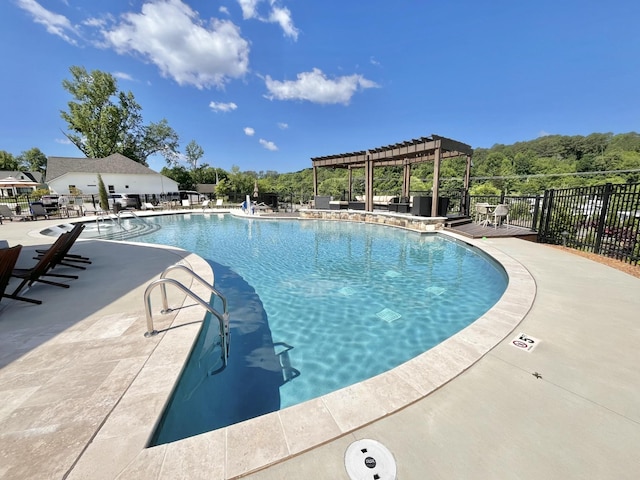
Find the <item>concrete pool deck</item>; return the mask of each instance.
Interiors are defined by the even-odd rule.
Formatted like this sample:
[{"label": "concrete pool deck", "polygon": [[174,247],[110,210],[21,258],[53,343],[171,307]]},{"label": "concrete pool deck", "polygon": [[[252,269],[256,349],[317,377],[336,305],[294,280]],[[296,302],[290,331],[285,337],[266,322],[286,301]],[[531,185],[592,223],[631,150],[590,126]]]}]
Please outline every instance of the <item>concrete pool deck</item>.
[{"label": "concrete pool deck", "polygon": [[[515,292],[515,300],[493,308],[500,334],[481,321],[475,328],[477,336],[458,339],[466,349],[443,348],[394,373],[274,414],[165,446],[141,450],[171,388],[168,378],[177,375],[199,326],[197,322],[148,340],[141,335],[146,329],[142,291],[165,267],[184,257],[192,266],[206,270],[199,258],[177,249],[149,247],[88,240],[79,242],[76,250],[95,260],[68,289],[36,285],[26,294],[44,300],[43,305],[28,305],[3,298],[0,307],[0,478],[229,478],[247,474],[250,479],[347,478],[343,456],[349,444],[358,439],[373,438],[387,447],[396,458],[399,479],[453,478],[637,478],[640,466],[636,445],[640,444],[640,354],[635,344],[640,337],[640,279],[560,250],[515,239],[493,239],[474,242],[521,271],[509,282],[538,287],[530,311],[526,292]],[[42,245],[51,242],[34,233],[53,221],[4,223],[0,236],[11,244]],[[521,351],[510,343],[520,331],[540,340],[533,352]],[[198,309],[185,309],[176,315],[198,315]],[[159,319],[165,327],[174,319]]]}]

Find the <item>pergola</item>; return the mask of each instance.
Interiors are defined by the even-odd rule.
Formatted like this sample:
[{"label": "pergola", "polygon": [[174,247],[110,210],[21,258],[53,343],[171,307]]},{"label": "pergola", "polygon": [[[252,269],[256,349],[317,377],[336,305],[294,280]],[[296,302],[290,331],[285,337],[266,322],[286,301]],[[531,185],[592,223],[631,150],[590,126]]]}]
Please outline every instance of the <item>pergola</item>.
[{"label": "pergola", "polygon": [[365,211],[373,211],[373,183],[375,167],[390,166],[403,166],[402,197],[409,197],[411,170],[411,165],[430,161],[434,161],[434,172],[432,194],[433,199],[431,216],[437,216],[439,178],[440,174],[440,161],[444,159],[466,155],[466,167],[464,177],[464,183],[465,197],[462,202],[465,206],[468,192],[470,175],[471,161],[473,150],[469,145],[447,138],[434,135],[423,137],[395,144],[362,151],[319,157],[312,158],[314,185],[314,195],[318,195],[317,169],[321,167],[330,168],[345,168],[349,170],[349,199],[351,198],[352,178],[352,168],[365,168]]}]

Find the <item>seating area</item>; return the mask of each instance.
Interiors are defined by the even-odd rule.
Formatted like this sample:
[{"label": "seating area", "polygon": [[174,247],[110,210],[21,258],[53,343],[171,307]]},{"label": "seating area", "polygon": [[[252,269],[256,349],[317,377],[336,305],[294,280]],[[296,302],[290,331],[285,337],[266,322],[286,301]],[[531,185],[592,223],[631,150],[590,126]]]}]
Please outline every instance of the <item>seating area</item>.
[{"label": "seating area", "polygon": [[[68,232],[62,233],[47,250],[36,250],[37,256],[32,259],[37,260],[36,264],[28,268],[17,268],[16,265],[22,249],[21,245],[0,249],[0,291],[2,297],[41,305],[41,300],[30,298],[19,294],[37,282],[68,289],[69,284],[49,279],[48,277],[64,279],[78,279],[77,275],[64,274],[51,272],[57,267],[64,266],[80,269],[84,269],[87,267],[77,264],[90,264],[91,262],[88,258],[70,253],[72,247],[84,228],[84,224],[77,224]],[[19,282],[18,286],[10,293],[7,292],[11,278],[16,278]]]},{"label": "seating area", "polygon": [[489,203],[477,203],[475,206],[475,222],[484,227],[492,226],[496,229],[502,226],[509,228],[509,205],[507,204],[490,205]]}]

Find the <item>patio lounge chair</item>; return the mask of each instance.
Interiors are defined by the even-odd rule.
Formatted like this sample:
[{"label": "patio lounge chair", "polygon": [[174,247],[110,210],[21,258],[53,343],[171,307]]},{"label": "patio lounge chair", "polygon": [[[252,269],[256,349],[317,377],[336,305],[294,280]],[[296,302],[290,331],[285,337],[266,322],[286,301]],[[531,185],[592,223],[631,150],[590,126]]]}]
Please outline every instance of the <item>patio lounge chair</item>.
[{"label": "patio lounge chair", "polygon": [[142,204],[142,209],[145,210],[152,210],[161,209],[164,208],[160,205],[153,205],[153,204],[149,202],[145,202],[143,203]]},{"label": "patio lounge chair", "polygon": [[41,203],[34,203],[30,205],[32,216],[32,217],[37,220],[37,218],[41,216],[46,218],[47,219],[49,218],[49,214]]},{"label": "patio lounge chair", "polygon": [[[69,240],[70,232],[61,234],[51,247],[42,256],[34,267],[26,269],[16,268],[12,270],[11,276],[22,279],[22,281],[9,297],[19,299],[16,295],[26,286],[31,286],[34,282],[39,282],[64,288],[69,288],[68,284],[61,283],[42,278],[46,276],[62,278],[77,279],[78,277],[74,275],[67,275],[48,273],[52,269],[59,256],[63,256],[62,252],[64,247]],[[41,301],[26,300],[35,303],[41,303]]]},{"label": "patio lounge chair", "polygon": [[17,246],[1,249],[0,252],[0,298],[11,298],[17,300],[38,304],[42,303],[41,301],[20,296],[13,294],[4,293],[7,287],[16,263],[22,248],[22,245],[15,245]]},{"label": "patio lounge chair", "polygon": [[8,205],[4,204],[0,204],[0,217],[3,219],[8,219],[12,222],[14,219],[23,220],[30,219],[31,215],[18,215],[12,212]]},{"label": "patio lounge chair", "polygon": [[92,203],[88,203],[83,205],[83,215],[104,215],[109,213],[101,208],[99,204],[97,205],[93,205]]},{"label": "patio lounge chair", "polygon": [[[62,246],[60,254],[56,256],[52,262],[52,268],[58,265],[61,265],[79,269],[86,270],[86,266],[76,265],[75,263],[91,264],[92,262],[89,258],[75,254],[70,254],[69,251],[86,226],[84,223],[76,223],[68,233],[69,233],[67,242]],[[33,259],[39,260],[49,250],[35,250],[39,255]]]}]

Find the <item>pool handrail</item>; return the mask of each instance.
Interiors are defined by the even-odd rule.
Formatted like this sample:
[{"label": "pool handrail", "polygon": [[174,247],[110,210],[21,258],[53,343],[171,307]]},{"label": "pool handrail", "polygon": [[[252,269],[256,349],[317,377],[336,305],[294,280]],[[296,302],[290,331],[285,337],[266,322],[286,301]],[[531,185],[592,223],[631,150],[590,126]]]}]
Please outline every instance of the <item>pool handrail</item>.
[{"label": "pool handrail", "polygon": [[[147,331],[144,335],[148,338],[159,333],[154,327],[151,305],[151,293],[156,286],[161,286],[161,294],[163,305],[161,313],[165,314],[174,311],[168,305],[166,290],[166,284],[173,285],[198,303],[218,319],[219,325],[219,331],[221,340],[223,368],[226,366],[229,352],[229,316],[226,298],[217,290],[185,265],[179,263],[168,267],[162,273],[160,278],[150,283],[145,290],[144,296],[147,325]],[[167,273],[176,269],[182,270],[189,273],[192,277],[208,288],[214,295],[221,299],[223,307],[223,313],[218,312],[210,303],[204,300],[193,292],[183,284],[177,280],[165,277]]]}]

